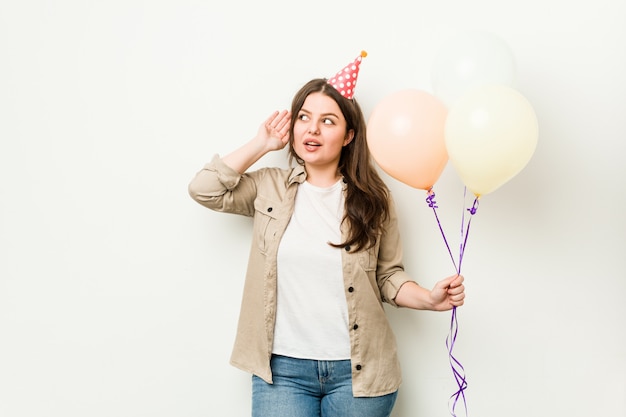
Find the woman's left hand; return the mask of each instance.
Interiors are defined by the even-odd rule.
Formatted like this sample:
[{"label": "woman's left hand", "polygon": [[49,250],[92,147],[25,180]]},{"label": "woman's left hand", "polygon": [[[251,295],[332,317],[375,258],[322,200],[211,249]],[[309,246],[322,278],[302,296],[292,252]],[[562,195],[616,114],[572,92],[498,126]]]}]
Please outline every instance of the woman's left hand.
[{"label": "woman's left hand", "polygon": [[453,275],[436,283],[433,289],[429,290],[420,286],[416,283],[412,281],[407,282],[401,286],[395,299],[395,301],[398,306],[411,308],[421,310],[446,311],[464,304],[465,292],[465,288],[463,284],[464,278],[462,275]]},{"label": "woman's left hand", "polygon": [[464,304],[465,292],[465,288],[463,284],[464,278],[462,275],[453,275],[442,280],[436,283],[430,293],[430,297],[433,310],[440,311],[450,310],[451,308],[460,306]]}]

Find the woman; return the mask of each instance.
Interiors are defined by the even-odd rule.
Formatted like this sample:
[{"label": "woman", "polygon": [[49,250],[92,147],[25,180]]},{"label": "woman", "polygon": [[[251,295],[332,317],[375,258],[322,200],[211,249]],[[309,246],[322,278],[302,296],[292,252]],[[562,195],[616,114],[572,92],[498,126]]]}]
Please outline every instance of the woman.
[{"label": "woman", "polygon": [[[430,291],[413,282],[404,270],[397,219],[390,193],[373,166],[366,142],[366,123],[358,103],[349,95],[343,95],[325,79],[314,79],[303,86],[293,99],[291,111],[274,112],[261,126],[253,139],[223,158],[216,155],[195,177],[189,185],[189,192],[196,201],[210,209],[254,217],[253,237],[236,340],[231,359],[231,364],[252,374],[252,417],[383,417],[390,416],[401,380],[395,339],[383,309],[383,302],[400,307],[443,311],[464,304],[463,276],[457,275],[442,279]],[[266,168],[248,172],[248,168],[268,152],[282,149],[289,144],[289,160],[298,162],[292,169]]]}]

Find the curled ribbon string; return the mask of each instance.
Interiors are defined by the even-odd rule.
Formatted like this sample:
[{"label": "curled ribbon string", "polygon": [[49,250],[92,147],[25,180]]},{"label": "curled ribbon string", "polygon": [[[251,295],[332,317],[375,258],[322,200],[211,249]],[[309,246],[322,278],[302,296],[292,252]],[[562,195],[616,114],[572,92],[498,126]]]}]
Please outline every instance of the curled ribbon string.
[{"label": "curled ribbon string", "polygon": [[458,331],[457,311],[455,306],[452,310],[452,314],[450,326],[450,331],[448,336],[446,339],[446,346],[448,350],[449,361],[458,389],[449,399],[449,406],[451,415],[456,417],[456,407],[460,397],[462,398],[466,417],[467,415],[467,404],[465,395],[465,391],[468,385],[466,380],[464,367],[461,364],[452,353],[456,339]]},{"label": "curled ribbon string", "polygon": [[465,211],[468,211],[472,216],[475,215],[478,209],[479,201],[479,197],[476,197],[471,208],[466,208],[463,212],[461,224],[461,242],[459,256],[459,263],[457,271],[460,274],[462,262],[468,238],[471,221],[471,216],[467,222],[467,227],[464,232],[465,215]]},{"label": "curled ribbon string", "polygon": [[447,240],[436,210],[438,208],[437,204],[435,200],[435,194],[431,187],[428,191],[426,201],[429,207],[433,209],[434,215],[448,251],[449,255],[454,266],[458,272],[458,269],[453,255]]},{"label": "curled ribbon string", "polygon": [[[448,350],[449,361],[458,389],[449,399],[449,405],[451,416],[456,417],[456,407],[460,398],[462,398],[466,417],[467,415],[467,404],[465,394],[468,385],[465,375],[465,370],[461,363],[453,354],[453,350],[457,337],[458,329],[457,309],[455,305],[452,310],[452,314],[449,333],[446,339],[446,346]],[[461,240],[458,267],[455,261],[436,210],[438,207],[435,200],[435,194],[431,187],[428,191],[426,201],[431,209],[432,208],[438,225],[454,266],[459,275],[461,271],[461,266],[469,232],[471,221],[471,216],[465,229],[465,207],[462,214],[461,229]],[[471,208],[466,210],[473,216],[477,212],[478,206],[478,198],[477,196]],[[464,194],[464,201],[466,196],[466,188]]]}]

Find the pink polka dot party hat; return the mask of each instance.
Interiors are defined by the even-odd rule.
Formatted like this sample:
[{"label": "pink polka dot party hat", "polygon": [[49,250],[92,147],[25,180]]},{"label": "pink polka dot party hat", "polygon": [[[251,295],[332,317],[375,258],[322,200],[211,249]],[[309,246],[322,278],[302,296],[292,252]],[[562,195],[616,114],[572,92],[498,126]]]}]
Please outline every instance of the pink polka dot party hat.
[{"label": "pink polka dot party hat", "polygon": [[367,52],[361,51],[360,55],[355,58],[354,61],[347,65],[335,75],[327,81],[327,82],[340,92],[340,94],[348,99],[352,99],[354,95],[354,91],[356,84],[361,62],[363,58],[367,56]]}]

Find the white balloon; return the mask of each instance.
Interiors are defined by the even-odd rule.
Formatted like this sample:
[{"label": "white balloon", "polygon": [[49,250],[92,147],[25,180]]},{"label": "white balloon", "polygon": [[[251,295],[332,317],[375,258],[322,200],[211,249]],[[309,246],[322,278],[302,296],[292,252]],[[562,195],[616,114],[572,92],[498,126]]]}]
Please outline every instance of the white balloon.
[{"label": "white balloon", "polygon": [[536,115],[531,105],[523,95],[510,87],[499,85],[484,85],[473,90],[459,99],[447,116],[445,128],[445,142],[450,161],[468,189],[477,196],[488,194],[500,187],[515,176],[526,166],[536,149],[538,138],[538,124]]},{"label": "white balloon", "polygon": [[458,35],[446,42],[435,57],[431,75],[432,84],[434,95],[444,102],[449,108],[464,94],[472,88],[487,84],[500,84],[512,87],[515,79],[515,60],[512,52],[507,44],[498,36],[485,32],[466,32]]}]

